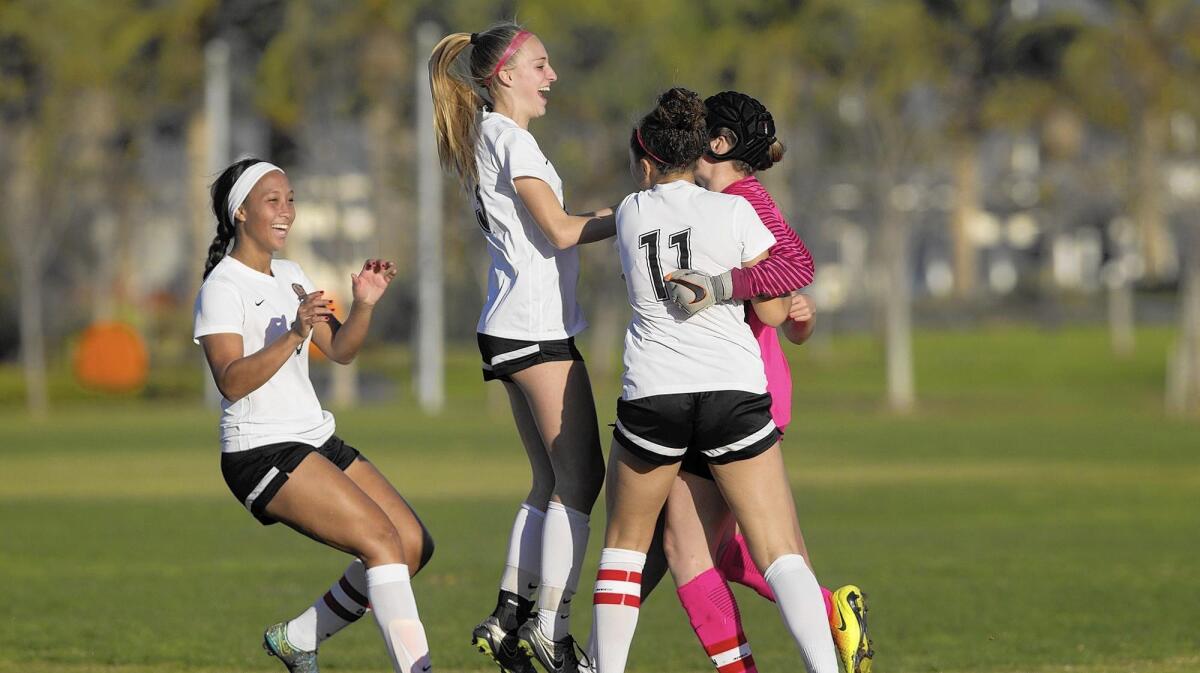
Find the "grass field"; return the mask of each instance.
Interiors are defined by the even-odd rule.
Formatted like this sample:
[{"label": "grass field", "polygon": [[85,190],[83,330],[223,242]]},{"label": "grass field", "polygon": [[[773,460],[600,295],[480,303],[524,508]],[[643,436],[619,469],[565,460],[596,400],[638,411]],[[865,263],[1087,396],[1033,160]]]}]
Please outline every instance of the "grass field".
[{"label": "grass field", "polygon": [[[1100,330],[997,329],[919,334],[916,343],[921,407],[908,418],[882,412],[881,361],[871,340],[854,336],[794,351],[795,418],[784,447],[806,536],[820,578],[828,587],[854,581],[870,593],[878,672],[1180,673],[1200,670],[1200,423],[1165,418],[1161,401],[1169,331],[1142,330],[1134,358],[1114,359]],[[29,423],[18,408],[0,409],[5,438],[0,459],[0,672],[147,673],[284,670],[258,649],[262,627],[300,610],[326,589],[346,559],[279,526],[261,528],[232,500],[219,476],[214,415],[196,403],[123,401],[62,404],[47,423]],[[469,352],[452,358],[448,410],[436,419],[416,412],[400,360],[376,353],[368,368],[397,378],[389,401],[337,412],[339,434],[370,456],[410,499],[438,539],[437,554],[414,582],[438,671],[488,671],[485,661],[466,645],[470,628],[491,608],[505,535],[528,478],[506,408],[490,404]],[[643,609],[630,667],[640,672],[710,670],[667,581]],[[798,656],[771,604],[737,589],[757,663],[763,672],[799,670]],[[387,671],[386,656],[374,625],[366,619],[322,646],[323,671]],[[590,590],[604,516],[597,509],[582,596]],[[596,382],[601,423],[613,418],[615,386],[608,380]],[[585,637],[591,614],[578,610],[573,631]]]}]

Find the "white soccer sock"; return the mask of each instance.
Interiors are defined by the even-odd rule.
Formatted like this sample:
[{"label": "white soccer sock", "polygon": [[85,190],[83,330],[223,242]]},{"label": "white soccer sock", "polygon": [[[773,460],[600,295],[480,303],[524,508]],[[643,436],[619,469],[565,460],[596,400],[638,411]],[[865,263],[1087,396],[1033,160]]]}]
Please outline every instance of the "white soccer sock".
[{"label": "white soccer sock", "polygon": [[516,514],[510,536],[506,562],[500,581],[500,589],[517,595],[527,600],[532,600],[541,580],[543,530],[545,518],[545,513],[524,502]]},{"label": "white soccer sock", "polygon": [[798,644],[807,669],[811,673],[838,673],[838,664],[824,602],[819,584],[802,556],[795,554],[786,554],[776,559],[763,574],[775,595],[786,626]]},{"label": "white soccer sock", "polygon": [[537,602],[539,628],[546,637],[556,641],[564,639],[569,633],[570,604],[579,582],[579,574],[586,551],[589,533],[588,515],[553,501],[548,504],[543,532],[542,549],[542,583]]},{"label": "white soccer sock", "polygon": [[425,631],[419,617],[410,581],[408,566],[404,564],[385,564],[366,569],[368,593],[374,614],[381,631],[396,673],[426,673],[432,669]]},{"label": "white soccer sock", "polygon": [[614,548],[602,549],[593,599],[595,632],[591,649],[596,650],[595,669],[597,673],[623,673],[637,623],[640,608],[641,574],[646,562],[646,554],[634,551]]},{"label": "white soccer sock", "polygon": [[287,623],[286,631],[287,639],[292,645],[300,649],[310,651],[315,650],[322,642],[361,617],[368,608],[366,572],[361,560],[355,559],[349,565],[340,579],[331,586],[329,590],[306,610]]}]

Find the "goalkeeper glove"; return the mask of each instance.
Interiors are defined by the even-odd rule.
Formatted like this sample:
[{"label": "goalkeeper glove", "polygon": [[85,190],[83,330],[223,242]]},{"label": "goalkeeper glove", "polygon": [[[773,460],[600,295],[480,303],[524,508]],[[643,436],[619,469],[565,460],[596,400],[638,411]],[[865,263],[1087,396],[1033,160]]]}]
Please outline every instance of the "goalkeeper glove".
[{"label": "goalkeeper glove", "polygon": [[732,296],[732,279],[729,270],[717,275],[710,275],[700,271],[689,269],[681,269],[666,276],[668,294],[675,303],[690,316],[716,303],[730,300]]}]

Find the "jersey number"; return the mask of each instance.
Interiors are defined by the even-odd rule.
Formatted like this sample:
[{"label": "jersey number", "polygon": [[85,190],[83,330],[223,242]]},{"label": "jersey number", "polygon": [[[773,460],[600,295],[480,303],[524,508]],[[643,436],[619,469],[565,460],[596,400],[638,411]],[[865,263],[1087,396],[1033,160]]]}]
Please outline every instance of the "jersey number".
[{"label": "jersey number", "polygon": [[[639,248],[645,248],[650,278],[657,299],[661,301],[667,300],[668,296],[661,268],[659,248],[660,230],[656,230],[645,233],[639,238]],[[678,268],[683,269],[690,268],[690,229],[685,229],[668,236],[669,246],[678,249]]]},{"label": "jersey number", "polygon": [[478,225],[485,234],[490,234],[491,230],[488,217],[483,203],[480,191],[480,187],[476,184],[474,191],[476,199],[475,215]]}]

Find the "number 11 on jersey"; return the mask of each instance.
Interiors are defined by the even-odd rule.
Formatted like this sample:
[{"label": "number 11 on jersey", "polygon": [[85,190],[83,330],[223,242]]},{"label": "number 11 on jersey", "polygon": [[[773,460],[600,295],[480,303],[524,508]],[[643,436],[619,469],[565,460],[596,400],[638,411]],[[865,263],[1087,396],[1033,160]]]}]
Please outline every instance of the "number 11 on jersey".
[{"label": "number 11 on jersey", "polygon": [[[656,298],[661,301],[666,301],[668,297],[660,261],[659,244],[660,230],[653,230],[639,237],[639,248],[645,249],[649,274]],[[668,235],[669,246],[677,249],[678,257],[678,264],[676,268],[681,269],[691,268],[690,251],[690,228]]]}]

